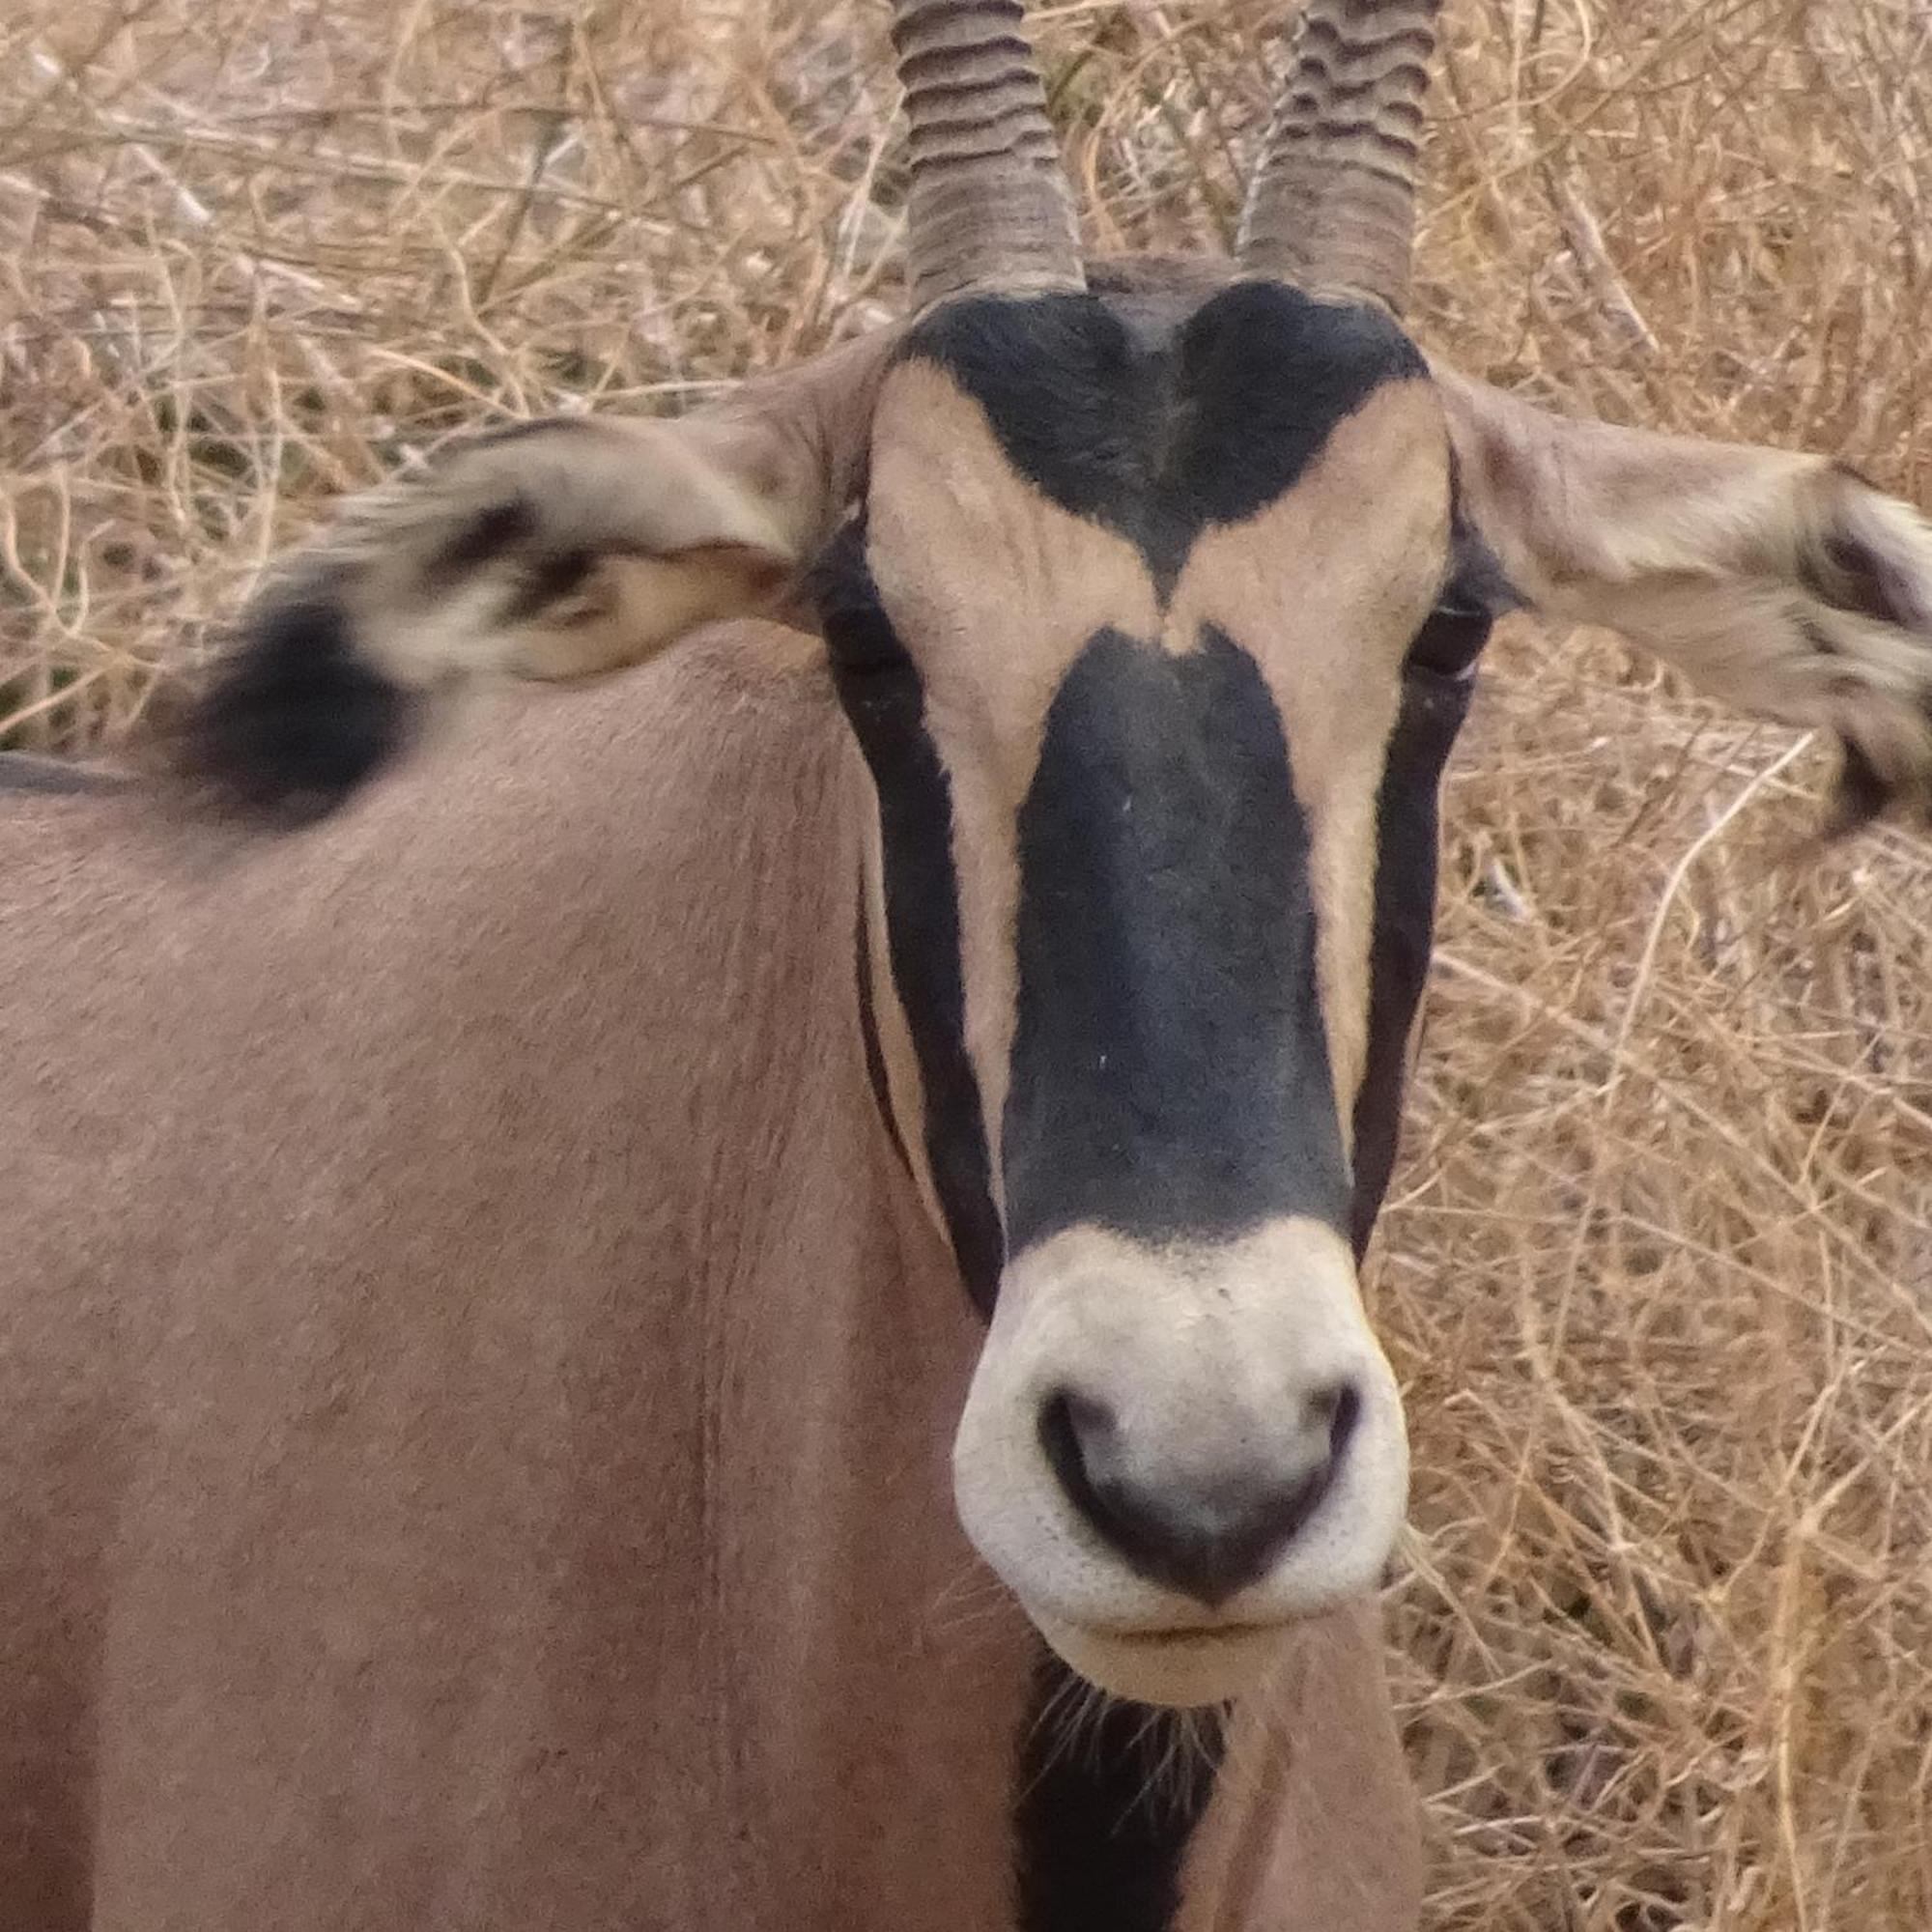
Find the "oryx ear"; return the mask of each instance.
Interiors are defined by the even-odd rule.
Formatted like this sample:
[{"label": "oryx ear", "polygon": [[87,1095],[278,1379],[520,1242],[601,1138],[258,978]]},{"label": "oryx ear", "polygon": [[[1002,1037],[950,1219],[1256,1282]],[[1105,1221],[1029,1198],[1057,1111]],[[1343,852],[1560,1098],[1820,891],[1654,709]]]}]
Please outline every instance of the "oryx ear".
[{"label": "oryx ear", "polygon": [[483,678],[578,679],[639,664],[709,620],[778,611],[858,484],[886,342],[874,339],[749,389],[718,411],[667,421],[590,417],[543,420],[486,434],[448,451],[419,475],[392,482],[350,502],[318,543],[278,569],[251,605],[173,735],[184,774],[249,813],[295,824],[325,814],[404,747],[436,705]]},{"label": "oryx ear", "polygon": [[1703,690],[1750,713],[1836,734],[1844,749],[1837,825],[1856,825],[1893,805],[1932,817],[1932,528],[1911,506],[1882,494],[1846,468],[1819,458],[1564,420],[1437,366],[1460,465],[1466,516],[1486,539],[1521,600],[1550,616],[1609,627],[1681,669]]}]

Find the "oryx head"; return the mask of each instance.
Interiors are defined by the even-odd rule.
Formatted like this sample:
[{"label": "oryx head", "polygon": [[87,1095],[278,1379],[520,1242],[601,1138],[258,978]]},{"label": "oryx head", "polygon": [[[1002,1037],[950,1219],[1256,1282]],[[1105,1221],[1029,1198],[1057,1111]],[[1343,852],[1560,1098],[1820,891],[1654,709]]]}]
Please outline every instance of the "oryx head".
[{"label": "oryx head", "polygon": [[835,688],[872,781],[871,998],[886,1108],[989,1328],[954,1447],[965,1528],[1063,1656],[1104,1686],[1153,1701],[1203,1702],[1239,1688],[1286,1624],[1376,1585],[1405,1509],[1406,1455],[1398,1392],[1359,1305],[1355,1267],[1389,1173],[1406,1045],[1430,947],[1437,785],[1492,614],[1512,602],[1614,625],[1749,708],[1840,735],[1855,804],[1926,798],[1932,764],[1932,540],[1913,513],[1823,461],[1558,422],[1432,364],[1403,330],[1432,0],[1310,0],[1248,199],[1236,261],[1089,276],[1017,0],[897,0],[895,34],[911,126],[911,322],[681,423],[540,423],[484,439],[353,513],[340,535],[266,592],[198,717],[194,755],[247,801],[299,810],[330,805],[391,750],[438,695],[479,670],[562,678],[637,663],[707,619],[776,607],[821,632]]}]

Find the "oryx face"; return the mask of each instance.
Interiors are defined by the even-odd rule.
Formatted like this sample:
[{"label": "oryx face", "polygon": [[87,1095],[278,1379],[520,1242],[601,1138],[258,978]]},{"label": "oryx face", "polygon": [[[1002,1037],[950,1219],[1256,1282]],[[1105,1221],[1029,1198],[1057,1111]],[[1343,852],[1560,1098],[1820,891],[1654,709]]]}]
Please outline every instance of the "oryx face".
[{"label": "oryx face", "polygon": [[956,1493],[968,1530],[1068,1660],[1120,1690],[1186,1701],[1225,1692],[1273,1627],[1375,1584],[1403,1513],[1406,1463],[1397,1391],[1359,1309],[1351,1250],[1378,1197],[1434,886],[1434,792],[1485,625],[1460,582],[1452,463],[1443,412],[1420,356],[1385,311],[1253,280],[1194,301],[1151,304],[1090,294],[963,298],[923,318],[883,381],[866,502],[822,570],[824,624],[839,692],[876,780],[884,923],[910,1050],[894,1097],[991,1329],[955,1446]]}]

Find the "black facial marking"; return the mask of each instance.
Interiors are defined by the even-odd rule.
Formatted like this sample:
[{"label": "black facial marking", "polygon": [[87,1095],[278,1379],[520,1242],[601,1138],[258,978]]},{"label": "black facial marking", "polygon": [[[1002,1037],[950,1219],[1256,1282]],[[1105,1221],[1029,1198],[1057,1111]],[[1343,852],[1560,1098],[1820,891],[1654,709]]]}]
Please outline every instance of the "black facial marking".
[{"label": "black facial marking", "polygon": [[1195,310],[1167,345],[1149,347],[1104,303],[1090,296],[1046,297],[1025,301],[969,298],[941,307],[915,330],[899,356],[934,362],[980,404],[1009,461],[1060,507],[1115,530],[1139,547],[1164,597],[1203,530],[1252,517],[1293,485],[1336,427],[1385,383],[1426,377],[1423,358],[1391,320],[1370,308],[1321,303],[1278,283],[1235,283]]},{"label": "black facial marking", "polygon": [[1294,795],[1281,721],[1254,660],[1210,627],[1196,651],[1181,656],[1105,631],[1080,655],[1050,708],[1035,780],[1019,813],[1018,1007],[1005,1130],[1009,1244],[1015,1249],[1080,1220],[1148,1236],[1233,1235],[1273,1213],[1307,1212],[1342,1224],[1348,1191],[1316,985],[1316,921],[1307,882],[1308,835]]},{"label": "black facial marking", "polygon": [[1088,1717],[1088,1692],[1058,1659],[1042,1651],[1022,1736],[1015,1814],[1019,1932],[1171,1932],[1180,1902],[1180,1872],[1189,1841],[1211,1796],[1222,1747],[1220,1717],[1212,1710],[1185,1715],[1111,1699]]},{"label": "black facial marking", "polygon": [[[1389,1183],[1399,1142],[1409,1029],[1430,970],[1438,861],[1438,805],[1441,775],[1468,709],[1474,682],[1466,673],[1444,677],[1411,651],[1397,724],[1388,745],[1378,803],[1378,833],[1371,950],[1371,981],[1366,1059],[1353,1115],[1353,1194],[1350,1234],[1358,1260],[1365,1251]],[[1463,665],[1471,665],[1490,627],[1486,614]],[[1468,621],[1466,610],[1452,604],[1457,626]],[[1459,652],[1471,641],[1459,638]]]},{"label": "black facial marking", "polygon": [[243,813],[285,827],[306,824],[335,810],[354,789],[405,746],[416,723],[417,698],[371,669],[357,652],[346,611],[328,579],[321,578],[273,592],[250,616],[240,648],[218,667],[183,724],[176,755],[185,776],[208,784]]},{"label": "black facial marking", "polygon": [[467,576],[510,550],[528,542],[538,528],[535,508],[520,497],[512,497],[481,511],[454,534],[425,565],[422,582],[427,590],[445,590]]},{"label": "black facial marking", "polygon": [[978,1306],[990,1311],[1004,1259],[1004,1241],[991,1195],[990,1167],[979,1085],[964,1043],[964,1003],[950,786],[925,724],[923,690],[916,669],[880,606],[865,560],[863,525],[854,524],[836,541],[817,577],[818,602],[836,688],[874,779],[880,809],[889,956],[895,984],[905,1009],[925,1095],[925,1152],[963,1278]]},{"label": "black facial marking", "polygon": [[[1350,1194],[1315,981],[1315,918],[1306,879],[1307,846],[1280,722],[1255,663],[1231,639],[1213,632],[1189,655],[1106,632],[1089,642],[1051,708],[1039,766],[1020,817],[1019,1003],[1005,1130],[1009,1248],[1088,1217],[1144,1236],[1228,1236],[1275,1213],[1305,1212],[1344,1224]],[[1119,532],[1138,547],[1164,596],[1205,529],[1249,520],[1293,488],[1339,424],[1387,383],[1426,379],[1426,364],[1393,322],[1374,308],[1319,302],[1281,285],[1252,281],[1215,292],[1176,327],[1136,327],[1094,296],[965,299],[943,306],[915,330],[900,357],[932,362],[980,404],[1008,460],[1062,509]],[[857,628],[833,652],[850,690]]]}]

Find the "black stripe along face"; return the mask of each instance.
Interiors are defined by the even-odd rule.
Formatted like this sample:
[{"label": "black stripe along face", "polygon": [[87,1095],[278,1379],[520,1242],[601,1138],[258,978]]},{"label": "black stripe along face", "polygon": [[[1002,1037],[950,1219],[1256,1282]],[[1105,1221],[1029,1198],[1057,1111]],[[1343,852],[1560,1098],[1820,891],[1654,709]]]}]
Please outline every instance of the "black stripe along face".
[{"label": "black stripe along face", "polygon": [[957,886],[952,858],[952,810],[948,775],[924,722],[924,694],[916,666],[880,609],[864,554],[864,525],[843,531],[820,570],[820,603],[836,686],[874,779],[878,798],[888,955],[916,1053],[923,1118],[909,1136],[895,1120],[895,1137],[923,1146],[935,1197],[967,1287],[981,1309],[991,1310],[1005,1241],[993,1203],[988,1156],[977,1084],[965,1045]]},{"label": "black stripe along face", "polygon": [[1284,1626],[1375,1584],[1405,1505],[1406,1453],[1395,1387],[1359,1310],[1352,1253],[1387,1180],[1406,1036],[1427,955],[1437,780],[1464,694],[1433,611],[1458,576],[1448,434],[1425,364],[1386,315],[1252,282],[1164,316],[1093,296],[960,299],[916,327],[881,388],[867,505],[825,561],[820,605],[837,682],[879,794],[877,878],[891,992],[880,985],[882,1084],[990,1329],[954,1448],[962,1521],[1064,1660],[1122,1696],[1174,1705],[1218,1702],[1267,1665]]}]

